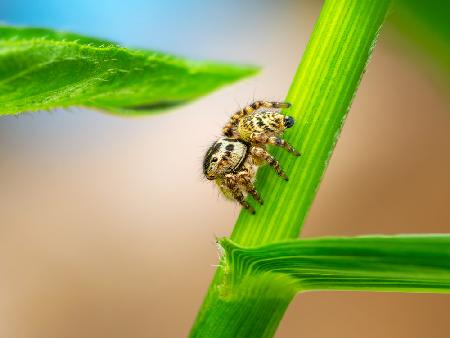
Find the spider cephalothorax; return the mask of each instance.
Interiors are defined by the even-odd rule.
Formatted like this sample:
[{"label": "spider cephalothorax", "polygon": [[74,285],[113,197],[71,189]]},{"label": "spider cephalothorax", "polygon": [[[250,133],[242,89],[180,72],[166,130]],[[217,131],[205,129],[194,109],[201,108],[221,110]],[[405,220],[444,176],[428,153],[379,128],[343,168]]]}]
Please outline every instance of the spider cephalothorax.
[{"label": "spider cephalothorax", "polygon": [[205,155],[203,171],[207,179],[212,180],[216,178],[240,169],[247,156],[248,149],[248,145],[239,140],[230,138],[223,137],[216,141],[209,149],[206,155]]},{"label": "spider cephalothorax", "polygon": [[214,180],[224,195],[239,202],[244,207],[254,214],[254,210],[245,200],[246,195],[249,194],[262,205],[262,200],[253,184],[258,166],[266,163],[273,167],[277,174],[288,181],[287,176],[280,167],[278,161],[267,152],[267,145],[270,144],[281,147],[297,156],[301,154],[279,136],[287,129],[294,125],[294,119],[279,112],[279,108],[288,108],[290,103],[257,101],[245,107],[231,116],[230,120],[223,129],[224,136],[218,140],[208,149],[203,162],[203,172],[207,179]]}]

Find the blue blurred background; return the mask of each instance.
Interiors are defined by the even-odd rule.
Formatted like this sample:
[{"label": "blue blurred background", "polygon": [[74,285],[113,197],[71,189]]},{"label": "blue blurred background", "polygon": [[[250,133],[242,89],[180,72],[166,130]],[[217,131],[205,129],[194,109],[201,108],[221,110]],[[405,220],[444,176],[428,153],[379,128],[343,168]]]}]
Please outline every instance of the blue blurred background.
[{"label": "blue blurred background", "polygon": [[16,1],[3,1],[0,5],[1,20],[11,24],[48,27],[106,38],[128,46],[146,47],[197,58],[229,59],[237,56],[223,41],[232,38],[236,39],[235,49],[244,47],[242,41],[252,44],[252,36],[242,29],[242,24],[257,29],[262,36],[274,34],[275,17],[287,15],[286,10],[293,5],[291,1],[285,1],[282,7],[268,0],[261,1],[253,0],[241,2],[236,0],[226,1],[155,1],[131,0],[127,1],[107,0],[92,1],[84,0],[77,1],[37,0],[18,0]]}]

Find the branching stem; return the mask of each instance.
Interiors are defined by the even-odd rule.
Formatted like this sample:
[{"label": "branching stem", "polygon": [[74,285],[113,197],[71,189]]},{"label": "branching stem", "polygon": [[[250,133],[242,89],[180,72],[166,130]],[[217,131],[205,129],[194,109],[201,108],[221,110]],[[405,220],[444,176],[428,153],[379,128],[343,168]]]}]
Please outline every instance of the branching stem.
[{"label": "branching stem", "polygon": [[[281,150],[273,149],[282,164],[290,179],[288,183],[278,179],[268,168],[262,168],[257,177],[257,187],[265,201],[264,206],[257,208],[255,217],[242,211],[235,226],[231,239],[239,245],[250,247],[298,237],[305,218],[314,198],[355,93],[376,41],[378,33],[388,10],[390,0],[326,0],[294,79],[286,100],[293,104],[288,113],[296,119],[296,124],[286,135],[286,140],[302,153],[302,158],[294,159]],[[268,283],[266,278],[255,278],[239,284],[239,290],[223,290],[224,271],[219,268],[191,332],[191,337],[272,337],[288,305],[295,293],[282,278]]]}]

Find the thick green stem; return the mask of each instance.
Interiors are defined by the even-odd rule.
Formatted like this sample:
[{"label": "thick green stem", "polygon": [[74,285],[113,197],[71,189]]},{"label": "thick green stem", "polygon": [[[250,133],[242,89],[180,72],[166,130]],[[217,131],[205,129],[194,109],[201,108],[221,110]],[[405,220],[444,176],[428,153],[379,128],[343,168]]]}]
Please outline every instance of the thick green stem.
[{"label": "thick green stem", "polygon": [[[231,237],[238,245],[255,246],[297,237],[315,195],[354,95],[377,38],[378,33],[388,10],[389,0],[327,0],[324,5],[287,97],[292,106],[289,112],[296,120],[296,124],[286,135],[286,139],[302,152],[303,156],[297,159],[275,148],[274,152],[291,179],[287,183],[275,176],[269,168],[262,168],[257,175],[257,187],[265,201],[264,206],[256,209],[255,217],[242,211]],[[191,337],[269,337],[273,335],[285,311],[295,292],[286,281],[280,280],[268,286],[266,279],[255,278],[244,290],[224,288],[223,271],[219,268],[191,332]]]}]

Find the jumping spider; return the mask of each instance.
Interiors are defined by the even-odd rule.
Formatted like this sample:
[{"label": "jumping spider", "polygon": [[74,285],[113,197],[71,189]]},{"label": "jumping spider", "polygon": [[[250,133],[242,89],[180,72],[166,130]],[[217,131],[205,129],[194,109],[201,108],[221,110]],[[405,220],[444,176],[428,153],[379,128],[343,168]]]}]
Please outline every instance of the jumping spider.
[{"label": "jumping spider", "polygon": [[292,127],[295,121],[292,117],[281,114],[279,109],[290,107],[290,103],[257,101],[233,114],[223,129],[223,136],[219,139],[208,149],[203,162],[203,172],[208,180],[214,180],[222,192],[227,198],[235,200],[251,213],[255,213],[254,208],[244,199],[248,193],[259,203],[264,204],[254,185],[257,168],[261,165],[267,163],[275,170],[278,175],[287,181],[288,178],[281,168],[277,160],[268,153],[266,145],[271,144],[285,149],[297,156],[301,154],[279,136],[287,129]]}]

